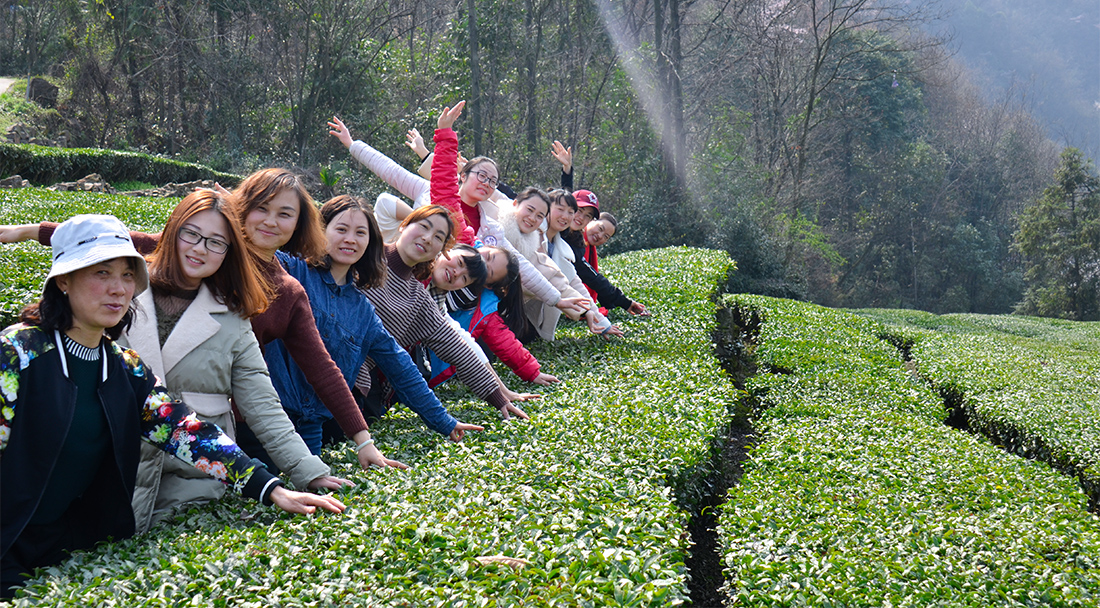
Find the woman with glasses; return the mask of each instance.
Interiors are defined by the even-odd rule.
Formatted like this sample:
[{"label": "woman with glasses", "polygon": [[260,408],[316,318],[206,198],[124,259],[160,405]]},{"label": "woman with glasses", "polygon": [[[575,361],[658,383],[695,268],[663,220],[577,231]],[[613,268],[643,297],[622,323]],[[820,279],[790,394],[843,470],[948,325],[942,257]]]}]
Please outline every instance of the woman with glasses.
[{"label": "woman with glasses", "polygon": [[[184,198],[170,215],[154,252],[148,257],[151,288],[134,298],[142,311],[119,341],[133,348],[165,384],[171,394],[189,404],[203,420],[213,422],[235,439],[237,426],[230,399],[278,468],[287,473],[296,489],[334,489],[351,482],[330,475],[330,468],[309,450],[284,411],[270,379],[250,319],[266,309],[274,294],[256,267],[256,257],[222,196],[211,190],[198,190]],[[150,445],[143,445],[133,503],[137,531],[141,533],[180,505],[215,500],[223,495],[225,487],[195,468],[173,461]]]}]

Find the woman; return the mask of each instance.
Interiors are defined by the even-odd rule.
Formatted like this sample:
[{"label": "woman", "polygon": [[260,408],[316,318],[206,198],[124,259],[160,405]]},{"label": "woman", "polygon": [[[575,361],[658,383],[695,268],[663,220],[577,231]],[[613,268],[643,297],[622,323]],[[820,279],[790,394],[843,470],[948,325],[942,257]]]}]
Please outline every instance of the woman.
[{"label": "woman", "polygon": [[114,341],[133,319],[132,297],[148,287],[148,273],[123,224],[111,216],[81,215],[61,224],[55,232],[54,262],[44,284],[42,299],[22,312],[22,322],[0,333],[0,540],[3,596],[11,596],[32,569],[61,562],[68,551],[89,548],[110,537],[122,539],[135,533],[131,501],[142,438],[248,496],[291,512],[312,513],[317,507],[341,513],[345,506],[334,498],[290,491],[238,448],[216,425],[199,421],[185,404],[172,399],[134,352],[121,349]]},{"label": "woman", "polygon": [[[363,289],[385,327],[401,346],[407,349],[420,342],[456,368],[457,374],[474,393],[497,408],[506,420],[513,414],[527,420],[527,415],[506,396],[495,377],[478,358],[475,352],[459,335],[436,305],[421,282],[431,276],[436,256],[453,246],[454,221],[449,210],[435,205],[428,205],[415,210],[401,224],[397,242],[384,245],[387,264],[387,276],[383,286]],[[366,396],[372,384],[381,389],[370,377],[375,365],[369,359],[360,370],[356,385]],[[366,406],[376,409],[367,413],[380,417],[388,410],[389,397],[382,394],[377,400],[369,399]]]},{"label": "woman", "polygon": [[[351,386],[359,369],[368,357],[376,363],[396,390],[398,398],[421,416],[429,427],[456,442],[461,441],[466,431],[481,431],[482,427],[460,422],[450,415],[427,385],[409,355],[384,328],[371,303],[359,289],[382,286],[386,273],[381,236],[368,203],[356,197],[343,195],[329,200],[319,209],[327,240],[326,255],[306,260],[278,252],[277,257],[286,270],[302,284],[310,300],[314,318],[326,347],[341,370],[346,383]],[[274,384],[289,415],[311,451],[318,455],[322,446],[322,426],[331,417],[280,340],[268,345],[265,354]]]},{"label": "woman", "polygon": [[[525,325],[521,288],[518,281],[519,267],[514,255],[505,250],[487,251],[486,255],[492,259],[498,255],[507,260],[505,278],[492,284],[473,284],[471,300],[455,297],[459,288],[449,274],[439,272],[460,259],[466,268],[485,267],[481,252],[463,243],[451,250],[449,260],[438,257],[429,290],[443,311],[449,314],[462,329],[485,346],[523,380],[545,386],[559,381],[556,377],[542,372],[539,362],[516,337],[515,331],[521,331]],[[453,376],[455,369],[432,354],[430,386],[434,387]]]},{"label": "woman", "polygon": [[[438,119],[435,137],[437,147],[432,166],[432,178],[430,182],[410,172],[362,141],[353,140],[346,125],[335,116],[330,124],[330,133],[351,151],[353,157],[393,187],[412,200],[414,209],[427,203],[440,204],[456,213],[458,239],[465,244],[473,244],[475,238],[490,246],[498,246],[514,252],[495,219],[496,211],[492,202],[488,200],[495,190],[498,179],[498,168],[493,160],[483,157],[476,158],[465,164],[460,175],[456,175],[457,149],[457,137],[451,127],[462,111],[465,102],[460,102],[453,108],[445,108]],[[521,258],[521,279],[526,289],[540,300],[564,310],[576,308],[578,315],[584,308],[579,301],[562,298],[556,289]],[[397,199],[391,196],[378,198],[380,216],[383,205],[392,205]],[[405,219],[395,212],[390,215],[399,221]],[[383,234],[387,241],[391,240],[383,225]],[[499,280],[500,276],[491,275],[489,280]]]},{"label": "woman", "polygon": [[[539,228],[551,213],[550,197],[540,189],[531,187],[524,190],[518,195],[511,207],[502,208],[499,217],[505,235],[529,262],[566,297],[584,300],[580,292],[575,289],[563,272],[548,254],[546,242]],[[532,330],[520,338],[526,341],[538,338],[553,340],[557,323],[561,313],[558,309],[546,306],[534,299],[527,299],[525,306],[526,315]],[[601,315],[593,302],[586,300],[587,308],[581,315],[571,311],[567,314],[575,320],[585,319],[591,332],[608,337],[614,335],[621,336],[622,332]]]},{"label": "woman", "polygon": [[[135,350],[174,396],[182,398],[205,421],[216,424],[235,439],[236,427],[231,401],[250,428],[255,429],[262,446],[279,470],[286,471],[297,489],[338,488],[351,482],[330,475],[330,468],[310,452],[283,411],[249,320],[268,306],[270,289],[257,272],[254,256],[221,195],[211,190],[197,190],[183,199],[169,217],[157,245],[148,260],[150,287],[135,298],[141,312],[119,342]],[[219,499],[225,490],[197,469],[166,459],[163,452],[144,444],[133,503],[139,534],[180,504]]]},{"label": "woman", "polygon": [[[324,251],[324,236],[316,206],[296,175],[284,169],[269,168],[254,173],[245,179],[228,200],[230,212],[243,228],[243,235],[260,257],[257,264],[261,274],[274,290],[275,296],[268,309],[252,318],[252,325],[261,347],[280,337],[344,432],[356,443],[357,457],[361,466],[367,469],[370,465],[408,468],[404,464],[385,458],[374,444],[365,421],[339,370],[326,350],[315,325],[307,296],[301,285],[289,275],[275,259],[275,252],[281,250],[304,258]],[[38,224],[0,227],[0,242],[15,242],[37,238],[40,243],[48,246],[56,223],[44,222]],[[161,236],[132,232],[131,236],[139,251],[151,254]],[[254,435],[246,423],[238,426],[238,441],[257,445]]]}]

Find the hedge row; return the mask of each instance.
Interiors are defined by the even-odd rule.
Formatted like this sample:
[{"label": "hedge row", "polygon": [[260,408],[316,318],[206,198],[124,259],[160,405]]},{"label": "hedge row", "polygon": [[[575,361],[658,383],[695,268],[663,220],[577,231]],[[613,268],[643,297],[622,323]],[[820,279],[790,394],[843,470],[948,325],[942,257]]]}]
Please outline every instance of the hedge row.
[{"label": "hedge row", "polygon": [[[561,385],[543,390],[543,400],[527,405],[532,421],[505,423],[461,388],[448,388],[441,396],[458,418],[487,426],[457,446],[429,432],[415,416],[402,409],[373,428],[383,452],[414,466],[408,471],[358,471],[349,446],[324,453],[339,474],[359,484],[341,495],[350,508],[344,516],[288,517],[236,498],[193,510],[141,537],[103,546],[40,574],[17,605],[106,606],[311,606],[315,605],[432,606],[667,606],[685,603],[688,591],[684,560],[690,544],[684,504],[692,502],[692,485],[711,460],[713,440],[734,405],[730,385],[709,350],[716,305],[711,295],[725,279],[730,260],[724,253],[682,249],[630,253],[601,262],[615,282],[647,304],[654,315],[651,319],[617,318],[627,328],[627,337],[607,344],[575,323],[556,342],[539,344],[534,350],[546,370],[562,378]],[[476,559],[499,555],[526,560],[513,566]]]},{"label": "hedge row", "polygon": [[[18,224],[42,221],[63,221],[73,215],[84,213],[108,213],[116,216],[134,230],[158,232],[179,199],[158,199],[88,193],[56,192],[38,188],[17,189],[0,189],[0,224]],[[37,300],[41,293],[42,281],[51,265],[51,251],[35,242],[16,244],[0,244],[0,326],[6,327],[15,321],[19,312],[27,303]]]},{"label": "hedge row", "polygon": [[1087,499],[1074,481],[1042,464],[1013,456],[974,435],[948,428],[943,398],[909,371],[894,345],[882,339],[886,327],[868,319],[807,304],[750,296],[728,296],[724,301],[740,318],[761,317],[753,354],[760,371],[745,384],[757,407],[756,431],[761,438],[739,485],[731,490],[719,526],[732,604],[750,606],[1036,606],[1094,606],[1100,582],[1100,520],[1086,510]]},{"label": "hedge row", "polygon": [[1038,459],[1078,477],[1094,506],[1100,505],[1100,354],[1100,325],[1052,319],[975,315],[936,315],[906,311],[875,311],[859,311],[863,314],[889,324],[888,332],[909,345],[909,352],[923,378],[952,400],[954,407],[961,409],[970,428],[1021,456]]},{"label": "hedge row", "polygon": [[199,180],[213,179],[229,186],[237,184],[242,178],[236,175],[216,171],[202,165],[157,157],[141,153],[101,149],[47,147],[28,144],[0,144],[0,179],[17,174],[37,185],[51,185],[58,182],[74,181],[96,172],[109,182],[138,181],[156,184],[181,183]]}]

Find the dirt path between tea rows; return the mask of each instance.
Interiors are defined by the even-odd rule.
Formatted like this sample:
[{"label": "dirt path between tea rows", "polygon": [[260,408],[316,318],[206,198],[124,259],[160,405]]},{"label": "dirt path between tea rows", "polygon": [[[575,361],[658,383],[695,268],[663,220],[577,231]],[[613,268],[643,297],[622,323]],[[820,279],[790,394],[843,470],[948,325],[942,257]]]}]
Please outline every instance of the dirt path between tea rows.
[{"label": "dirt path between tea rows", "polygon": [[0,93],[6,92],[11,85],[15,83],[17,79],[2,77],[0,77]]}]

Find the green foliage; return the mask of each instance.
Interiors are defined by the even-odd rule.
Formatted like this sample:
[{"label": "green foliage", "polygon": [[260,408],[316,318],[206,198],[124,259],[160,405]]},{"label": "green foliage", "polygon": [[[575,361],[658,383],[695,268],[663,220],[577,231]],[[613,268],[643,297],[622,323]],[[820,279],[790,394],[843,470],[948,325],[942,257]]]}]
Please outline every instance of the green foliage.
[{"label": "green foliage", "polygon": [[0,144],[0,178],[17,174],[37,185],[48,185],[63,181],[74,181],[93,173],[101,174],[108,182],[121,181],[137,181],[160,184],[172,182],[180,183],[204,179],[219,180],[223,185],[232,186],[241,180],[240,176],[215,171],[202,165],[155,157],[147,154],[112,150],[71,148],[56,148],[31,145]]},{"label": "green foliage", "polygon": [[[926,313],[886,311],[882,316],[906,321],[896,329],[856,315],[805,304],[750,296],[729,296],[723,301],[745,319],[751,312],[764,318],[757,334],[749,335],[761,373],[749,379],[746,388],[756,401],[758,444],[750,459],[740,485],[732,489],[719,521],[732,602],[744,606],[931,605],[972,606],[1093,606],[1100,579],[1100,519],[1085,511],[1086,498],[1075,482],[1042,464],[1012,456],[974,435],[948,428],[943,400],[927,383],[912,376],[897,347],[912,348],[922,375],[929,361],[919,354],[937,318]],[[955,361],[977,358],[973,349],[957,353]],[[995,339],[983,346],[987,353],[1003,345]]]},{"label": "green foliage", "polygon": [[1028,458],[1037,459],[1079,479],[1094,504],[1100,505],[1100,363],[1100,325],[1038,318],[967,315],[930,316],[913,321],[906,312],[860,311],[865,315],[906,328],[921,328],[920,332],[910,335],[910,355],[917,364],[920,374],[941,394],[947,396],[966,418],[970,429],[988,437],[1011,452]]},{"label": "green foliage", "polygon": [[[690,484],[710,459],[712,442],[735,404],[730,386],[709,350],[715,315],[714,290],[725,278],[730,261],[723,253],[680,248],[632,253],[606,259],[601,266],[612,280],[648,305],[652,319],[616,318],[627,330],[627,338],[608,343],[572,323],[558,340],[534,347],[545,369],[561,377],[563,384],[543,390],[543,401],[525,405],[533,420],[504,422],[464,389],[451,386],[442,392],[449,408],[458,418],[486,426],[457,446],[427,430],[414,414],[401,408],[371,428],[384,453],[414,466],[408,471],[360,471],[349,445],[324,452],[337,474],[358,483],[339,497],[350,507],[344,516],[291,517],[233,498],[185,512],[142,537],[105,545],[38,573],[16,605],[226,605],[593,606],[675,606],[686,602],[687,584],[683,560],[690,543],[683,509],[699,491]],[[525,559],[528,565],[481,564],[474,558],[497,555]]]},{"label": "green foliage", "polygon": [[1055,183],[1048,187],[1036,204],[1021,213],[1016,243],[1026,262],[1025,279],[1029,289],[1018,309],[1023,313],[1091,321],[1100,320],[1100,277],[1095,270],[1100,263],[1100,179],[1091,163],[1076,149],[1068,148],[1061,154],[1061,163],[1055,173]]}]

